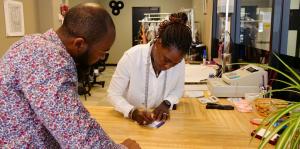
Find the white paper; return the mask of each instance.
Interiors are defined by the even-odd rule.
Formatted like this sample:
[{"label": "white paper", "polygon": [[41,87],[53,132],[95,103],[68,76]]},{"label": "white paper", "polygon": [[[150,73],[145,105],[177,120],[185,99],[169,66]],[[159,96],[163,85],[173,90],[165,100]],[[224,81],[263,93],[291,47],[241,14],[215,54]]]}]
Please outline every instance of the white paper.
[{"label": "white paper", "polygon": [[258,32],[264,32],[264,23],[263,22],[259,22],[258,27]]},{"label": "white paper", "polygon": [[199,101],[203,104],[212,103],[216,103],[220,100],[213,100],[210,98],[198,98],[198,102]]},{"label": "white paper", "polygon": [[300,0],[291,0],[290,5],[290,9],[294,10],[293,9],[295,10],[299,9],[300,1]]},{"label": "white paper", "polygon": [[271,23],[272,13],[273,12],[261,12],[262,16],[262,21],[267,23]]},{"label": "white paper", "polygon": [[9,36],[24,36],[25,32],[24,25],[24,20],[23,7],[23,3],[18,1],[9,0],[5,0],[4,3],[5,24],[6,26],[6,35]]},{"label": "white paper", "polygon": [[147,127],[156,128],[158,128],[162,126],[165,122],[163,121],[156,121],[152,122],[152,123],[147,125]]},{"label": "white paper", "polygon": [[202,91],[185,91],[184,93],[184,97],[194,98],[203,97],[204,97],[204,92]]},{"label": "white paper", "polygon": [[208,88],[206,84],[199,84],[201,85],[197,84],[192,84],[190,85],[184,85],[184,90],[187,91],[204,91],[208,90]]},{"label": "white paper", "polygon": [[297,39],[297,34],[297,30],[289,30],[288,33],[288,38],[287,42],[288,40],[287,49],[287,55],[291,56],[295,56],[296,52],[296,50],[297,40],[300,40],[300,39]]},{"label": "white paper", "polygon": [[196,65],[186,64],[185,67],[185,82],[200,82],[202,80],[206,80],[209,76],[210,73],[215,74],[216,72],[216,70],[212,67],[211,67],[204,65]]}]

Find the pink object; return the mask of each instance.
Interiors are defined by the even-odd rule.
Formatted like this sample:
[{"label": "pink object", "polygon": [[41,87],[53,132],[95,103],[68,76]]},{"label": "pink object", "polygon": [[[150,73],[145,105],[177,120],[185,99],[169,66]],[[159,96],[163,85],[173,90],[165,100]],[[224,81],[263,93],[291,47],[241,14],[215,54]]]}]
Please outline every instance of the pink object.
[{"label": "pink object", "polygon": [[250,103],[246,100],[239,100],[241,101],[234,102],[234,104],[239,112],[252,112],[252,107]]}]

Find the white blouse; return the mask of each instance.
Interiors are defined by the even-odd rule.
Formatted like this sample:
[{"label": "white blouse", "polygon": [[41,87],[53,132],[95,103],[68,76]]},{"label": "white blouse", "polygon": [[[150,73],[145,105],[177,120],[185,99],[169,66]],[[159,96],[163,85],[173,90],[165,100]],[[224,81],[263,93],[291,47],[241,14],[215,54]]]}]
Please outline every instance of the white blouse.
[{"label": "white blouse", "polygon": [[[133,47],[126,51],[118,63],[116,70],[114,73],[108,89],[108,99],[113,106],[114,106],[116,110],[124,114],[124,117],[128,117],[128,114],[133,107],[140,108],[145,108],[145,91],[146,81],[147,63],[147,59],[150,53],[151,47],[149,42],[148,44],[138,45]],[[180,63],[171,68],[167,70],[167,79],[166,76],[166,71],[162,71],[157,78],[151,63],[150,65],[149,74],[148,94],[147,107],[149,109],[154,108],[160,105],[163,100],[168,100],[172,104],[171,109],[173,104],[177,104],[180,97],[182,97],[184,89],[184,82],[185,64],[183,59]],[[164,80],[166,77],[166,84],[165,93],[163,96]]]}]

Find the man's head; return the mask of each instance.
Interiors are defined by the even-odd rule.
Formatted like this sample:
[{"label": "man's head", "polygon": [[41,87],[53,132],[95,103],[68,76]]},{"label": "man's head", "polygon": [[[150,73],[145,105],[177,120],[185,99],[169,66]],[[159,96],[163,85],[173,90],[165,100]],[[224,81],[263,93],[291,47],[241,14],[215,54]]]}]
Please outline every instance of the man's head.
[{"label": "man's head", "polygon": [[62,41],[66,48],[69,53],[77,64],[81,67],[87,67],[93,64],[99,60],[104,58],[105,54],[109,50],[113,43],[115,39],[115,27],[111,17],[107,11],[99,5],[94,3],[84,3],[76,6],[72,8],[66,13],[63,24],[57,31],[58,35]]},{"label": "man's head", "polygon": [[152,54],[151,54],[154,61],[155,68],[159,70],[166,70],[174,66],[179,63],[180,63],[184,56],[188,51],[190,47],[192,42],[191,31],[189,27],[184,24],[185,22],[179,18],[177,19],[173,19],[167,20],[161,23],[158,30],[158,36],[156,42],[155,42]]}]

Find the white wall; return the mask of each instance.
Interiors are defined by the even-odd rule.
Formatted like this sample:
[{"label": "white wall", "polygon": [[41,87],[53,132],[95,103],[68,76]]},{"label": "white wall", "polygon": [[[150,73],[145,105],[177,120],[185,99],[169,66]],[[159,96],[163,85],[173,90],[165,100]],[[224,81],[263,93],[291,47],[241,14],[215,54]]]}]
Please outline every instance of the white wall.
[{"label": "white wall", "polygon": [[[211,57],[211,53],[212,31],[212,18],[213,4],[213,0],[193,0],[193,6],[195,13],[195,21],[200,22],[195,24],[197,24],[200,35],[200,40],[207,46],[208,56],[209,60]],[[204,5],[204,1],[206,1],[206,14],[204,14],[203,5]]]},{"label": "white wall", "polygon": [[[206,15],[203,14],[203,6],[204,0],[128,0],[124,1],[125,7],[121,11],[120,15],[117,16],[111,15],[112,16],[116,26],[117,34],[116,40],[111,50],[111,54],[109,58],[108,63],[116,64],[125,51],[131,47],[132,39],[132,7],[160,7],[160,12],[175,12],[182,8],[194,8],[195,16],[195,21],[199,22],[197,26],[200,33],[200,40],[204,42],[208,47],[208,54],[210,57],[211,33],[211,29],[212,21],[211,23],[212,13],[212,0],[205,0],[208,2],[207,9],[208,14]],[[22,2],[24,4],[25,32],[27,34],[38,33],[42,33],[51,28],[57,29],[60,25],[58,20],[59,6],[62,0],[27,0]],[[5,37],[5,27],[4,16],[3,3],[0,3],[0,24],[0,38],[1,42],[0,47],[0,57],[5,53],[7,49],[13,42],[17,41],[21,37]],[[71,7],[82,2],[95,2],[99,3],[105,7],[110,13],[109,0],[66,0],[67,3],[68,1]]]},{"label": "white wall", "polygon": [[125,5],[121,12],[118,16],[115,16],[111,14],[111,10],[109,6],[109,0],[69,0],[69,2],[70,6],[74,6],[79,3],[88,1],[89,2],[95,2],[99,3],[103,6],[104,6],[106,10],[108,10],[113,18],[116,28],[116,30],[117,34],[116,39],[110,51],[110,56],[108,60],[108,63],[115,64],[117,63],[125,51],[129,49],[132,45],[132,7],[160,7],[160,12],[171,12],[169,13],[175,12],[182,8],[192,8],[192,0],[123,0],[123,1]]},{"label": "white wall", "polygon": [[60,8],[61,0],[38,0],[38,4],[39,26],[39,31],[42,33],[46,31],[51,28],[55,29],[55,30],[59,28],[61,24],[59,21],[58,15],[60,12]]},{"label": "white wall", "polygon": [[198,29],[199,34],[200,32],[199,37],[201,42],[203,42],[203,38],[201,32],[203,31],[204,27],[204,23],[203,8],[203,0],[193,0],[192,3],[194,11],[195,23],[195,27],[197,31]]},{"label": "white wall", "polygon": [[40,32],[44,32],[48,30],[48,29],[53,27],[53,22],[52,24],[53,18],[52,2],[50,1],[46,1],[42,0],[44,1],[39,0],[38,3],[38,8],[39,14],[38,12],[39,20],[39,28]]},{"label": "white wall", "polygon": [[[39,32],[38,14],[37,5],[37,0],[17,0],[23,2],[24,20],[25,30],[25,34],[30,34]],[[10,46],[12,44],[16,41],[20,39],[22,37],[7,37],[6,35],[5,22],[3,1],[0,1],[0,42],[1,40],[0,47],[0,59]]]}]

